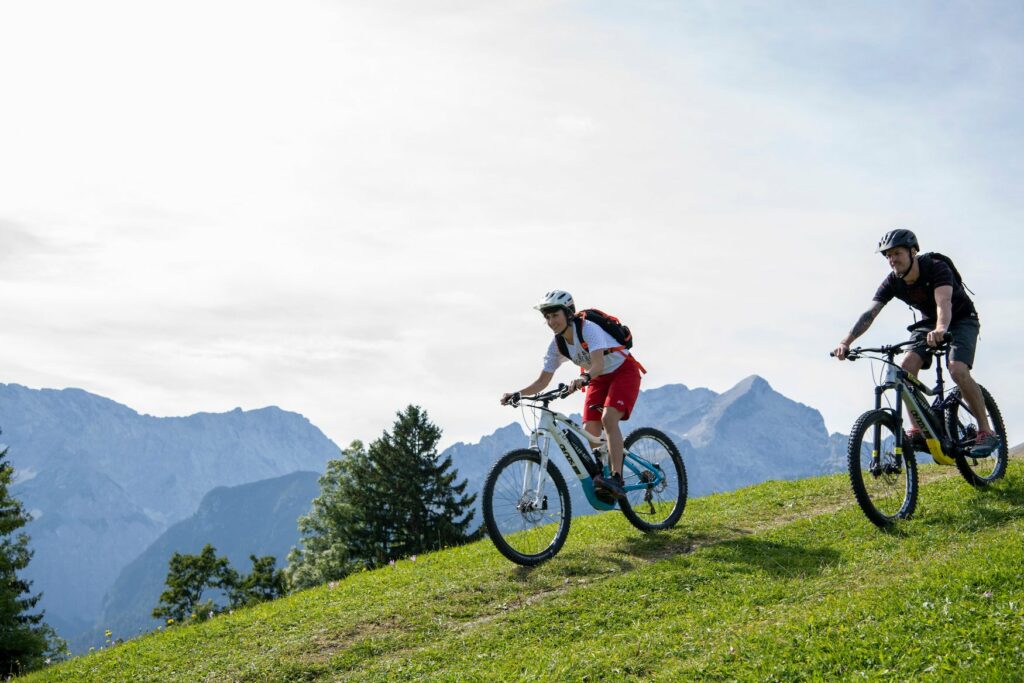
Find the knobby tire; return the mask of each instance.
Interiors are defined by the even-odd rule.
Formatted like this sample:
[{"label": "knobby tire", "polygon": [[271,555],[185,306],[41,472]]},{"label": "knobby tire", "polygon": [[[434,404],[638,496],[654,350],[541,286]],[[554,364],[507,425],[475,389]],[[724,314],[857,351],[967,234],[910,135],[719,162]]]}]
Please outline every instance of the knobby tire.
[{"label": "knobby tire", "polygon": [[[532,449],[517,449],[506,454],[495,463],[485,480],[482,505],[484,520],[488,535],[497,549],[512,562],[525,566],[535,566],[549,559],[559,552],[568,535],[571,519],[571,503],[567,486],[559,469],[549,459],[546,469],[548,480],[545,485],[544,493],[547,498],[548,510],[521,510],[516,506],[522,503],[521,486],[526,463],[534,463],[539,475],[540,453]],[[550,500],[553,493],[555,500]]]},{"label": "knobby tire", "polygon": [[[957,468],[966,481],[977,488],[984,488],[1005,475],[1008,461],[1008,447],[1005,426],[999,408],[989,392],[979,385],[983,395],[991,425],[1000,437],[1000,446],[987,458],[974,458],[969,454],[970,446],[957,447],[954,456]],[[974,418],[965,408],[960,389],[956,388],[951,392],[949,406],[946,411],[947,428],[951,437],[959,442],[965,435],[965,426],[960,419],[963,411]]]},{"label": "knobby tire", "polygon": [[[679,450],[670,438],[660,430],[646,427],[636,429],[628,435],[624,442],[625,450],[630,451],[636,450],[636,455],[646,459],[656,455],[659,462],[651,463],[662,467],[667,478],[661,487],[650,487],[627,492],[627,497],[619,502],[623,514],[632,525],[644,532],[671,528],[677,523],[684,511],[687,499],[687,480],[685,467]],[[640,479],[624,467],[625,484],[637,483]],[[651,448],[644,448],[645,443],[651,444]]]},{"label": "knobby tire", "polygon": [[[895,416],[887,410],[871,410],[861,415],[852,428],[848,446],[848,468],[851,485],[857,502],[870,521],[880,528],[887,529],[893,526],[897,521],[910,518],[916,507],[918,491],[918,476],[915,456],[910,444],[906,443],[902,457],[895,456],[891,444],[887,445],[884,437],[881,444],[870,444],[869,451],[877,448],[885,463],[902,468],[897,472],[885,473],[875,476],[865,466],[862,451],[866,438],[873,439],[875,426],[880,425],[883,436],[886,430],[891,438],[901,426]],[[887,499],[891,501],[888,505],[882,505]]]}]

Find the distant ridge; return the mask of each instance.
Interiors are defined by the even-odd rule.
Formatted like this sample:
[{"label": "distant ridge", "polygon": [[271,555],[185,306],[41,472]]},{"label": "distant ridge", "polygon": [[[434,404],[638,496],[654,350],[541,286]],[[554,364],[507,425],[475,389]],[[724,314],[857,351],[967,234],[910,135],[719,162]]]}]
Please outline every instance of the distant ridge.
[{"label": "distant ridge", "polygon": [[149,615],[157,604],[168,570],[168,562],[173,553],[198,554],[207,542],[215,547],[219,556],[224,555],[241,574],[248,573],[251,567],[249,556],[275,555],[279,567],[286,566],[288,553],[299,541],[297,519],[310,511],[311,502],[319,493],[318,472],[296,472],[281,477],[230,487],[216,487],[204,497],[194,515],[170,527],[121,571],[105,598],[103,614],[92,637],[81,643],[81,649],[104,644],[103,633],[108,629],[122,637],[130,637],[153,629],[163,624]]},{"label": "distant ridge", "polygon": [[47,620],[67,640],[97,625],[104,595],[123,568],[173,523],[192,515],[207,492],[216,487],[237,485],[300,471],[323,471],[326,461],[339,455],[339,449],[303,416],[274,407],[164,418],[142,415],[122,404],[78,389],[32,389],[16,384],[0,384],[0,438],[10,446],[10,460],[20,476],[13,490],[36,519],[26,527],[35,555],[25,575],[42,594]]}]

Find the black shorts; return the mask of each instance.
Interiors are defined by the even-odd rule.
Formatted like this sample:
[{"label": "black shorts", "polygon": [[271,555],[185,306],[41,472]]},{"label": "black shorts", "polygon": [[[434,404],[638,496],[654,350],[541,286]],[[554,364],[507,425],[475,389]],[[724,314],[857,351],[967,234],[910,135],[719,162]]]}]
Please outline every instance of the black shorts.
[{"label": "black shorts", "polygon": [[[975,318],[966,318],[952,323],[948,329],[953,337],[946,363],[956,361],[966,364],[969,368],[973,368],[978,337],[980,330],[980,322]],[[927,333],[934,329],[934,321],[923,321],[908,328],[912,333],[911,338],[919,343],[908,349],[922,358],[924,362],[922,368],[928,370],[931,366],[933,355],[933,349],[926,344]]]}]

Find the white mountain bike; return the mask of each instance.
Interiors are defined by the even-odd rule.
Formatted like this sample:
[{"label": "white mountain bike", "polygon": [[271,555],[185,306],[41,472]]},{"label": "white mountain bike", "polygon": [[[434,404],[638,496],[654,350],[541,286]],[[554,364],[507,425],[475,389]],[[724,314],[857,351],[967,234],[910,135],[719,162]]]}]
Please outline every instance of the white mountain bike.
[{"label": "white mountain bike", "polygon": [[[602,511],[614,509],[617,501],[604,490],[595,490],[593,477],[601,473],[608,474],[608,451],[605,439],[591,435],[569,418],[548,408],[550,403],[571,393],[563,384],[556,389],[542,394],[514,398],[510,403],[514,407],[523,406],[530,410],[535,420],[528,448],[514,450],[501,457],[492,468],[484,483],[482,508],[487,532],[498,550],[510,561],[531,567],[551,558],[560,550],[568,535],[571,518],[571,503],[565,479],[549,457],[552,444],[561,452],[580,481],[587,500],[595,509]],[[684,512],[687,496],[687,479],[682,457],[669,437],[657,429],[646,427],[631,432],[624,441],[623,477],[626,496],[618,505],[631,524],[646,532],[673,527]]]}]

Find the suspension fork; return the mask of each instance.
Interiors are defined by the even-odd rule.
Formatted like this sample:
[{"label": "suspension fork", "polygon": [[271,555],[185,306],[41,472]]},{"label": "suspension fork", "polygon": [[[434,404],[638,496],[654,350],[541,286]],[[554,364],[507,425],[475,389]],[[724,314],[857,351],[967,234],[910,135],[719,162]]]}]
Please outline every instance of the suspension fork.
[{"label": "suspension fork", "polygon": [[[896,429],[894,435],[894,453],[898,456],[902,456],[903,450],[903,441],[904,431],[902,427],[903,420],[902,416],[903,400],[902,393],[897,385],[895,392],[895,410]],[[876,423],[873,430],[874,444],[874,455],[880,454],[881,444],[881,423]],[[875,386],[875,410],[881,410],[882,396],[886,389],[891,388],[890,384],[887,383],[880,386]]]},{"label": "suspension fork", "polygon": [[530,443],[530,448],[537,450],[540,455],[540,462],[536,464],[528,461],[524,473],[521,491],[523,495],[530,493],[531,483],[534,479],[533,472],[534,466],[539,468],[532,491],[532,502],[539,507],[542,503],[541,492],[546,482],[547,474],[548,452],[552,437],[547,433],[543,433],[543,447],[541,447],[541,439],[536,431],[531,434]]}]

